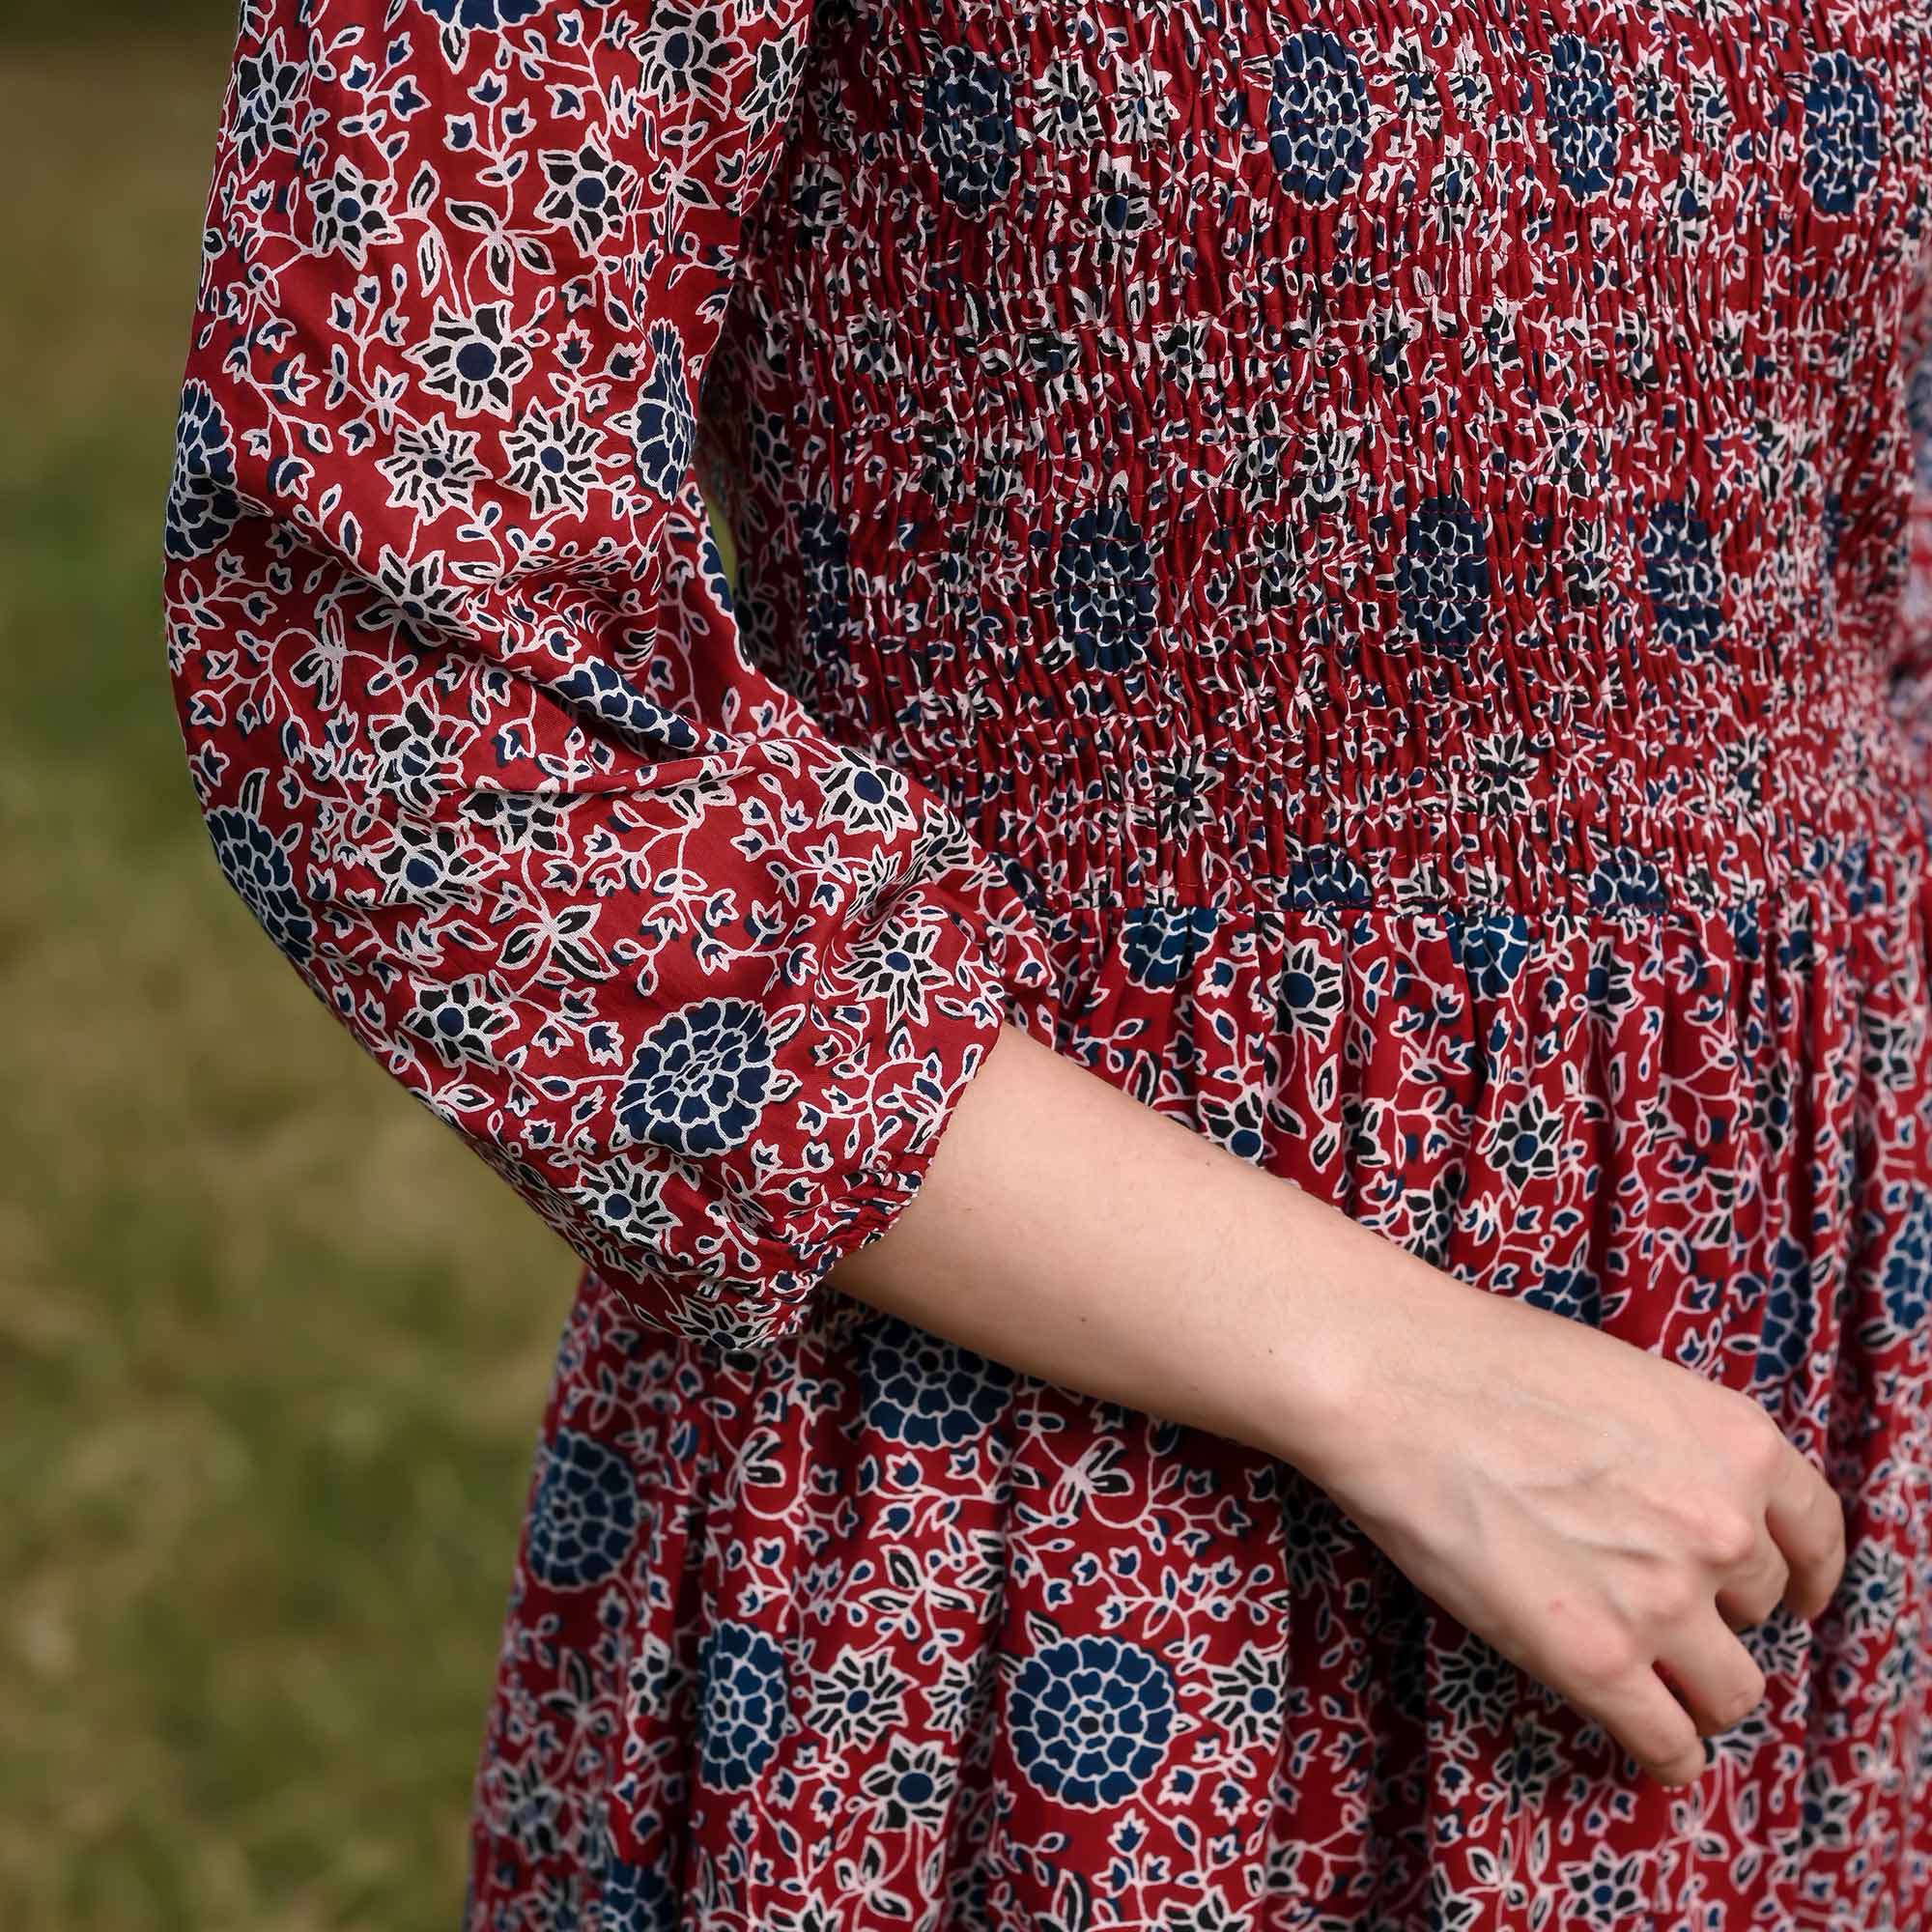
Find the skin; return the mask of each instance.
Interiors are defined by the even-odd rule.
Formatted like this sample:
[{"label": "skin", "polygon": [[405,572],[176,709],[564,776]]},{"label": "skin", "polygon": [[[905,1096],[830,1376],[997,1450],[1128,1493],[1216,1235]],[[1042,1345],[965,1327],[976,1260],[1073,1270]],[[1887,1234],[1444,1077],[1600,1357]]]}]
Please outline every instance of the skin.
[{"label": "skin", "polygon": [[838,1264],[830,1280],[839,1291],[1039,1378],[1227,1436],[1293,1464],[1327,1492],[1413,1582],[1446,1610],[1608,1731],[1660,1784],[1687,1785],[1705,1769],[1703,1737],[1731,1727],[1762,1701],[1766,1679],[1737,1634],[1782,1605],[1808,1621],[1822,1613],[1843,1575],[1844,1507],[1824,1478],[1751,1399],[1587,1325],[1462,1282],[1289,1181],[1270,1176],[1009,1025],[956,1103],[920,1189],[882,1236]]}]

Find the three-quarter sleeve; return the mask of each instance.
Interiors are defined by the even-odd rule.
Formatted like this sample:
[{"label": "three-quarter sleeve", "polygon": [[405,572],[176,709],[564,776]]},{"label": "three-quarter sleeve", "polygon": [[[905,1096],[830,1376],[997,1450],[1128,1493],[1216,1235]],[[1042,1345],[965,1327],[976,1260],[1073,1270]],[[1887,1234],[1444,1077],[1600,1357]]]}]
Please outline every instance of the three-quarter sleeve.
[{"label": "three-quarter sleeve", "polygon": [[902,1209],[997,1030],[1049,976],[1043,939],[1001,867],[930,790],[830,732],[747,660],[694,468],[694,397],[724,315],[742,226],[780,150],[805,68],[808,0],[647,1],[558,11],[514,0],[261,0],[244,10],[220,128],[164,529],[169,661],[191,774],[222,872],[313,990],[400,1082],[468,1140],[654,1328],[755,1348],[798,1327],[829,1269]]}]

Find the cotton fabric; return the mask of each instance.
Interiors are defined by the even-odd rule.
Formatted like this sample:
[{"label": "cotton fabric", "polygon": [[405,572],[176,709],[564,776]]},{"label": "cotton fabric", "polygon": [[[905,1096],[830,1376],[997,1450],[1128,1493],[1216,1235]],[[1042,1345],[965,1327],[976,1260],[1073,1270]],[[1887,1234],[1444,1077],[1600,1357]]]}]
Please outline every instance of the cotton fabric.
[{"label": "cotton fabric", "polygon": [[[563,1235],[585,1264],[548,1400],[475,1794],[468,1932],[1146,1927],[1268,1932],[1902,1932],[1931,1923],[1932,1132],[1932,670],[1925,431],[1931,17],[1906,1],[1304,8],[1191,0],[248,0],[220,121],[165,529],[168,655],[195,789],[225,876],[339,1021]],[[1844,1584],[1815,1625],[1780,1611],[1744,1635],[1770,1688],[1679,1793],[1428,1600],[1294,1467],[1009,1370],[839,1295],[826,1275],[901,1212],[1003,1021],[1490,1293],[1520,1296],[1751,1394],[1833,1484],[1848,1515]],[[737,538],[735,591],[706,518],[705,479]]]}]

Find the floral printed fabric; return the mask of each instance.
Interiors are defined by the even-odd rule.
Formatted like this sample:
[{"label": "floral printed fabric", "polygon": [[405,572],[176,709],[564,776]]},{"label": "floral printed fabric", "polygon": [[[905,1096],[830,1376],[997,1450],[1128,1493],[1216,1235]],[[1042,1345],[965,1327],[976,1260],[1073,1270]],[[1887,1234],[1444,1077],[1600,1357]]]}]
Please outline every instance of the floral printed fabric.
[{"label": "floral printed fabric", "polygon": [[798,1322],[815,1280],[911,1194],[945,1115],[1004,1016],[999,958],[1029,918],[956,820],[894,766],[839,746],[736,652],[728,592],[692,471],[692,382],[717,332],[738,219],[768,169],[800,56],[795,31],[770,20],[742,101],[667,17],[558,14],[518,61],[497,31],[534,9],[466,5],[384,19],[381,8],[268,8],[245,18],[231,89],[166,525],[170,609],[189,744],[222,866],[278,942],[368,1047],[526,1194],[649,1321],[686,1333],[757,1344]]},{"label": "floral printed fabric", "polygon": [[[1932,414],[1926,358],[1932,20],[1901,0],[1299,11],[1197,1],[250,0],[222,116],[165,531],[170,667],[216,860],[270,935],[346,1026],[561,1232],[587,1263],[550,1389],[475,1796],[469,1932],[1159,1927],[1200,1932],[1706,1932],[1746,1925],[1904,1932],[1932,1916]],[[1652,1787],[1603,1732],[1438,1610],[1293,1467],[1016,1373],[833,1293],[826,1272],[901,1209],[1002,1019],[1487,1292],[1527,1297],[1753,1395],[1835,1485],[1848,1514],[1845,1585],[1815,1626],[1778,1614],[1746,1634],[1769,1690],[1686,1793]],[[727,507],[742,563],[734,602],[706,524],[700,469]]]}]

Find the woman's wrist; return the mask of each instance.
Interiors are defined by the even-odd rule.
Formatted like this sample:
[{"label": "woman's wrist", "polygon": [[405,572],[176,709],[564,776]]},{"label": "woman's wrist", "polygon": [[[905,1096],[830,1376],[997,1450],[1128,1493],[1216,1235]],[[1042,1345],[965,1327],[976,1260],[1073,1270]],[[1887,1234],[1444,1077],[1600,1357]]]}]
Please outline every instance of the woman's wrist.
[{"label": "woman's wrist", "polygon": [[1313,1195],[1249,1163],[1010,1029],[967,1089],[917,1197],[884,1236],[841,1263],[834,1280],[844,1291],[1026,1373],[1243,1442],[1293,1463],[1317,1478],[1358,1441],[1373,1342],[1389,1277],[1435,1271]]},{"label": "woman's wrist", "polygon": [[1253,1420],[1239,1435],[1321,1484],[1341,1463],[1362,1452],[1372,1406],[1374,1337],[1400,1284],[1393,1277],[1424,1265],[1392,1243],[1293,1182],[1256,1172],[1262,1182],[1235,1266],[1253,1283],[1245,1326],[1256,1341],[1241,1366],[1244,1384],[1260,1377],[1238,1396],[1239,1408]]}]

